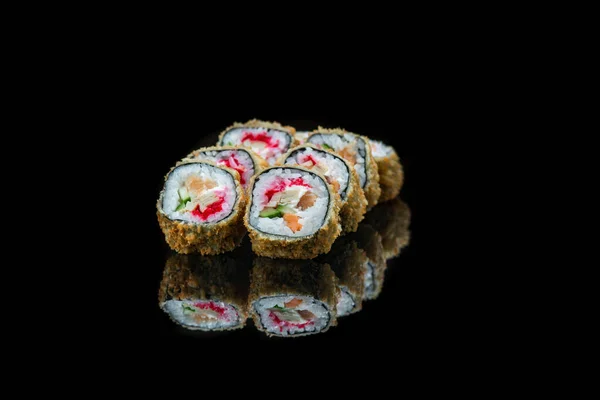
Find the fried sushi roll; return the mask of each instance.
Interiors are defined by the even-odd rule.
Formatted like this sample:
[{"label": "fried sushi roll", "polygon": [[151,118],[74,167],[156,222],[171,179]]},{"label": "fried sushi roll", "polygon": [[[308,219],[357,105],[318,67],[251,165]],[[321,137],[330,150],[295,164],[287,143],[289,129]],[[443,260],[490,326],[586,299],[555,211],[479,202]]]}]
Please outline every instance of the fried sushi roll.
[{"label": "fried sushi roll", "polygon": [[296,144],[294,137],[295,129],[289,126],[283,126],[276,122],[267,122],[254,119],[244,123],[235,123],[220,134],[218,146],[226,146],[245,147],[250,149],[267,161],[270,165],[274,165],[283,154]]},{"label": "fried sushi roll", "polygon": [[363,191],[360,187],[359,179],[356,172],[345,159],[330,151],[319,149],[313,145],[305,144],[290,150],[282,159],[282,165],[296,165],[321,173],[340,196],[341,200],[340,220],[343,233],[352,232],[357,230],[359,222],[363,220],[367,204]]},{"label": "fried sushi roll", "polygon": [[157,203],[157,213],[159,224],[165,236],[167,244],[174,250],[180,253],[200,253],[204,255],[214,255],[232,250],[239,245],[244,235],[243,216],[247,198],[239,181],[239,174],[234,170],[220,167],[208,162],[187,162],[174,167],[167,175]]},{"label": "fried sushi roll", "polygon": [[382,241],[381,237],[377,231],[367,224],[362,223],[356,233],[352,234],[348,240],[355,240],[359,249],[364,250],[367,258],[364,264],[365,271],[364,288],[364,293],[363,300],[369,300],[376,299],[379,295],[382,289],[387,265],[384,257]]},{"label": "fried sushi roll", "polygon": [[335,276],[329,265],[317,263],[313,261],[287,260],[275,260],[257,257],[254,261],[254,265],[251,275],[249,302],[249,307],[255,326],[269,336],[296,337],[325,332],[331,326],[336,324],[336,304],[339,293]]},{"label": "fried sushi roll", "polygon": [[317,261],[329,264],[338,279],[338,286],[340,290],[340,294],[336,306],[337,314],[338,318],[352,314],[361,310],[365,289],[365,281],[367,273],[367,260],[366,252],[358,247],[357,242],[348,236],[336,240],[329,253],[317,259]]},{"label": "fried sushi roll", "polygon": [[407,204],[398,197],[389,201],[378,205],[367,213],[365,222],[370,225],[381,235],[384,254],[386,260],[390,259],[399,255],[402,248],[406,247],[409,243],[411,234],[409,229],[411,217],[411,211]]},{"label": "fried sushi roll", "polygon": [[253,176],[268,166],[267,162],[251,150],[243,148],[237,148],[229,146],[217,147],[207,147],[196,150],[185,157],[184,162],[195,161],[207,161],[236,170],[240,176],[240,182],[245,189]]},{"label": "fried sushi roll", "polygon": [[273,167],[265,170],[254,177],[250,184],[249,193],[250,197],[246,209],[244,221],[252,243],[252,250],[259,255],[274,258],[309,259],[329,251],[333,243],[340,233],[341,229],[339,221],[340,198],[322,175],[300,167]]},{"label": "fried sushi roll", "polygon": [[379,199],[379,203],[388,201],[398,196],[402,187],[404,180],[404,172],[398,156],[393,147],[387,145],[380,141],[370,140],[372,153],[378,168],[379,178],[379,182],[381,189],[381,195]]},{"label": "fried sushi roll", "polygon": [[367,138],[341,129],[327,129],[320,127],[310,135],[306,142],[321,148],[334,151],[348,161],[356,171],[358,175],[361,187],[363,190],[368,203],[368,207],[370,208],[376,205],[380,196],[379,176],[376,163],[372,155],[370,146]]},{"label": "fried sushi roll", "polygon": [[167,261],[159,291],[159,307],[176,323],[183,327],[191,330],[214,331],[239,329],[244,327],[248,316],[249,273],[247,266],[238,264],[230,255],[210,256],[188,255],[173,254]]}]

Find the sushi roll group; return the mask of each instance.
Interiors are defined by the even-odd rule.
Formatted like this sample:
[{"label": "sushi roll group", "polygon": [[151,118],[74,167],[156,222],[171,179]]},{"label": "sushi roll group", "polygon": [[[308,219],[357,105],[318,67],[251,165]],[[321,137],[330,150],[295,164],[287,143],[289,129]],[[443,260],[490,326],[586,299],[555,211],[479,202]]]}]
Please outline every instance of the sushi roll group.
[{"label": "sushi roll group", "polygon": [[244,327],[248,316],[247,302],[248,298],[249,282],[248,269],[236,263],[234,259],[226,255],[213,256],[181,255],[177,254],[170,257],[167,261],[159,291],[159,306],[173,321],[183,327],[191,330],[214,331],[239,329]]},{"label": "sushi roll group", "polygon": [[381,190],[379,184],[379,176],[376,164],[372,154],[368,139],[365,137],[348,132],[342,129],[327,129],[319,127],[316,131],[308,137],[307,142],[316,146],[321,149],[331,150],[338,154],[348,161],[358,174],[360,185],[363,190],[368,203],[369,208],[374,207],[378,202]]},{"label": "sushi roll group", "polygon": [[157,203],[157,213],[159,224],[165,236],[166,241],[171,248],[180,253],[199,253],[205,255],[214,255],[233,250],[238,246],[246,232],[243,225],[243,213],[246,202],[246,197],[239,180],[239,173],[228,168],[222,168],[208,162],[185,162],[173,168],[166,176],[164,186]]},{"label": "sushi roll group", "polygon": [[265,160],[256,154],[251,150],[243,148],[237,148],[229,146],[209,147],[199,149],[186,156],[185,161],[207,161],[233,169],[238,172],[242,186],[246,188],[252,177],[257,173],[268,166]]},{"label": "sushi roll group", "polygon": [[393,147],[387,145],[380,141],[370,140],[372,153],[378,168],[379,178],[379,182],[381,189],[381,194],[379,202],[385,202],[397,197],[402,187],[404,180],[404,175],[402,166],[400,160]]},{"label": "sushi roll group", "polygon": [[367,203],[356,172],[343,158],[330,151],[319,149],[312,145],[306,144],[293,149],[284,156],[282,164],[291,166],[296,165],[321,173],[329,183],[340,196],[342,204],[340,212],[340,216],[343,232],[355,232],[366,211]]},{"label": "sushi roll group", "polygon": [[249,148],[269,163],[269,165],[274,165],[283,154],[296,144],[294,136],[295,129],[291,127],[285,127],[278,123],[274,122],[268,122],[257,120],[252,120],[245,123],[236,123],[229,127],[219,136],[218,146],[232,146]]},{"label": "sushi roll group", "polygon": [[309,259],[329,251],[335,239],[339,236],[341,229],[339,218],[340,200],[339,196],[328,183],[324,176],[313,171],[299,167],[271,167],[256,175],[250,184],[248,201],[244,221],[250,237],[253,251],[258,255],[272,258]]},{"label": "sushi roll group", "polygon": [[[250,237],[253,251],[259,255],[272,258],[311,259],[329,251],[338,236],[355,232],[366,213],[378,203],[394,199],[400,191],[404,178],[402,166],[394,148],[342,129],[327,129],[320,127],[313,131],[296,132],[294,128],[277,123],[253,119],[244,123],[235,123],[221,133],[216,146],[197,149],[181,159],[167,175],[157,203],[157,214],[160,227],[170,248],[182,254],[199,253],[205,255],[215,255],[234,250],[248,232]],[[386,255],[397,253],[396,245],[389,244]]]},{"label": "sushi roll group", "polygon": [[249,300],[249,305],[255,326],[269,336],[296,337],[325,332],[332,326],[336,324],[336,305],[339,294],[335,276],[329,265],[316,263],[312,261],[288,260],[274,260],[266,258],[256,258],[251,275],[251,282]]}]

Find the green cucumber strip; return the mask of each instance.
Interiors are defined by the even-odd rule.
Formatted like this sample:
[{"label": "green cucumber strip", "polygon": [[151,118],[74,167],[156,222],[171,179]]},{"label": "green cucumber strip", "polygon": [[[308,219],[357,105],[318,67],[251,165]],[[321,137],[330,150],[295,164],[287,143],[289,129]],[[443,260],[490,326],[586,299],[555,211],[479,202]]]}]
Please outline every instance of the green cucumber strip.
[{"label": "green cucumber strip", "polygon": [[280,217],[283,215],[281,211],[277,209],[270,208],[266,208],[260,212],[258,216],[265,218],[275,218]]},{"label": "green cucumber strip", "polygon": [[284,204],[280,204],[275,208],[283,214],[287,213],[296,214],[296,211],[292,208],[289,206]]},{"label": "green cucumber strip", "polygon": [[195,312],[193,313],[197,312],[192,308],[184,304],[182,304],[182,309],[183,307],[184,312],[186,311]]},{"label": "green cucumber strip", "polygon": [[[179,211],[184,208],[187,203],[187,202],[191,201],[191,198],[187,192],[188,191],[184,188],[180,188],[177,192],[179,199],[179,203],[175,211]],[[181,194],[183,190],[184,195],[185,199],[184,197],[183,199]]]}]

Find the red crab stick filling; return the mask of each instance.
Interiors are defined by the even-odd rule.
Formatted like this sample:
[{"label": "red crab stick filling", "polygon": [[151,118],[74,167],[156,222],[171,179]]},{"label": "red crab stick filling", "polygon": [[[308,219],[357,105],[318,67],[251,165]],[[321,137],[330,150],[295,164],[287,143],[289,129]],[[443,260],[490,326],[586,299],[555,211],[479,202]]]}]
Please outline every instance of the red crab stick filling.
[{"label": "red crab stick filling", "polygon": [[272,148],[277,148],[279,145],[279,141],[275,139],[268,135],[266,131],[262,131],[264,132],[259,132],[255,133],[251,132],[243,132],[241,140],[242,143],[246,141],[255,142],[261,142],[265,144],[265,147]]},{"label": "red crab stick filling", "polygon": [[188,212],[201,221],[205,221],[210,217],[222,211],[225,202],[226,192],[225,188],[218,188],[216,182],[209,179],[205,179],[195,176],[191,176],[186,180],[185,185],[178,190],[178,204],[175,210],[184,213]]},{"label": "red crab stick filling", "polygon": [[301,156],[300,163],[301,164],[308,162],[311,162],[313,166],[317,164],[317,162],[310,153],[307,155]]},{"label": "red crab stick filling", "polygon": [[222,317],[226,310],[225,308],[217,305],[212,302],[208,302],[210,303],[198,303],[194,304],[195,307],[202,310],[207,310],[207,309],[211,310],[215,312],[220,316],[218,317]]},{"label": "red crab stick filling", "polygon": [[244,175],[244,174],[246,170],[244,167],[234,155],[231,155],[229,158],[220,160],[218,164],[224,165],[235,170],[239,173],[240,177],[240,182],[243,186],[246,182]]},{"label": "red crab stick filling", "polygon": [[240,140],[243,145],[252,149],[268,161],[273,162],[276,157],[280,156],[284,149],[280,149],[280,141],[269,135],[266,131],[258,132],[249,132],[247,131],[242,133]]},{"label": "red crab stick filling", "polygon": [[228,309],[212,301],[206,301],[202,302],[189,303],[185,302],[181,304],[183,315],[198,323],[205,323],[218,320],[225,321],[232,321],[237,318],[237,311],[233,310],[232,308]]},{"label": "red crab stick filling", "polygon": [[270,312],[269,316],[273,322],[279,326],[279,331],[282,332],[284,328],[296,327],[296,328],[300,329],[304,328],[308,326],[314,325],[314,321],[310,321],[302,323],[295,323],[282,320],[273,312]]},{"label": "red crab stick filling", "polygon": [[281,192],[285,191],[288,187],[297,186],[301,186],[306,187],[310,189],[312,186],[305,182],[303,178],[299,177],[300,178],[293,178],[288,180],[280,179],[275,180],[269,189],[265,193],[267,200],[265,204],[269,202],[275,194]]},{"label": "red crab stick filling", "polygon": [[283,332],[283,328],[289,328],[294,327],[300,329],[314,325],[314,320],[316,317],[313,313],[307,310],[297,310],[297,307],[302,304],[303,300],[298,298],[295,298],[289,302],[284,303],[283,307],[277,305],[269,310],[269,317],[274,324],[278,326],[280,332]]},{"label": "red crab stick filling", "polygon": [[223,209],[223,205],[225,201],[225,195],[223,194],[217,201],[211,204],[203,211],[200,210],[200,205],[198,205],[190,212],[195,216],[199,218],[200,220],[205,221],[211,216],[222,211]]}]

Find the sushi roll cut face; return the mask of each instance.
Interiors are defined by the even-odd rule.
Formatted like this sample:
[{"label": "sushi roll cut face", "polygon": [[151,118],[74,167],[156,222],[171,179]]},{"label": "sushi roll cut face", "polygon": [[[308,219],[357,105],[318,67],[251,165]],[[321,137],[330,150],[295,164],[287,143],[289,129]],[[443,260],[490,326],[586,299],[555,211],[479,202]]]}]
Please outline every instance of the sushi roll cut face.
[{"label": "sushi roll cut face", "polygon": [[332,185],[343,201],[346,201],[348,187],[350,182],[351,173],[348,169],[348,165],[338,157],[327,152],[306,146],[294,149],[284,161],[284,165],[298,165],[322,174],[324,175],[328,183]]},{"label": "sushi roll cut face", "polygon": [[354,309],[356,307],[356,303],[354,298],[349,291],[347,287],[342,286],[341,289],[336,308],[337,310],[337,317],[341,317],[349,315]]},{"label": "sushi roll cut face", "polygon": [[186,328],[196,330],[214,330],[231,328],[241,324],[239,313],[235,307],[224,302],[208,300],[168,300],[162,306],[172,319]]},{"label": "sushi roll cut face", "polygon": [[272,168],[257,176],[252,193],[252,202],[249,217],[250,226],[263,233],[289,237],[302,237],[312,235],[323,226],[328,210],[331,201],[326,183],[317,175],[300,169],[290,168]]},{"label": "sushi roll cut face", "polygon": [[220,150],[208,150],[195,152],[188,158],[192,160],[210,161],[216,164],[231,168],[238,172],[240,176],[240,182],[245,188],[256,171],[256,167],[252,158],[246,150],[242,149],[222,149]]},{"label": "sushi roll cut face", "polygon": [[293,142],[292,136],[286,131],[271,128],[251,127],[234,127],[223,134],[219,144],[221,146],[240,146],[247,147],[266,160],[270,165],[274,165],[283,154],[288,151]]},{"label": "sushi roll cut face", "polygon": [[266,331],[272,334],[280,336],[290,336],[298,334],[317,333],[325,329],[329,326],[331,318],[330,312],[328,308],[324,303],[309,296],[282,295],[280,296],[264,297],[255,302],[253,306],[255,311],[259,317],[262,325]]},{"label": "sushi roll cut face", "polygon": [[308,138],[307,142],[316,146],[316,147],[334,151],[340,155],[352,165],[356,171],[359,177],[360,186],[364,189],[367,183],[367,144],[362,137],[348,133],[340,134],[321,134],[317,133],[312,135]]},{"label": "sushi roll cut face", "polygon": [[171,171],[166,181],[162,201],[162,210],[169,219],[199,224],[208,224],[217,222],[226,218],[232,213],[237,198],[234,177],[228,172],[212,165],[203,163],[188,163],[180,165]]}]

